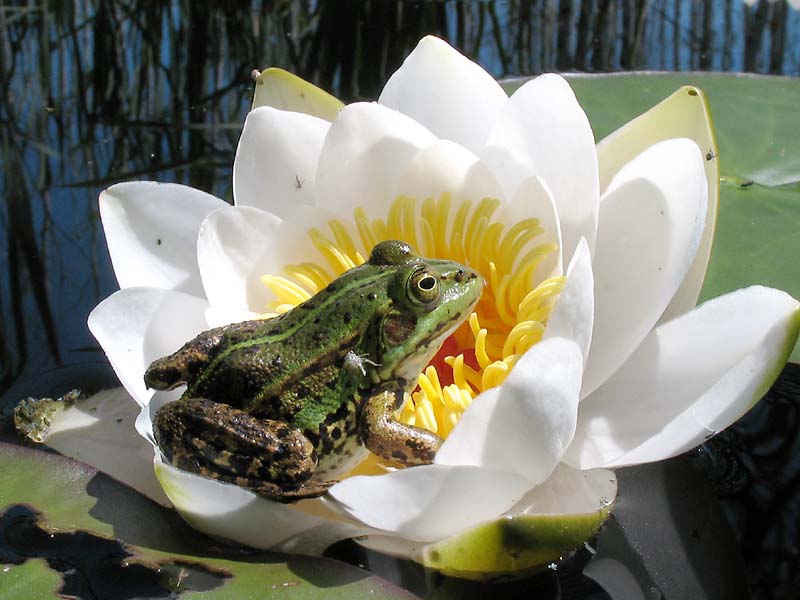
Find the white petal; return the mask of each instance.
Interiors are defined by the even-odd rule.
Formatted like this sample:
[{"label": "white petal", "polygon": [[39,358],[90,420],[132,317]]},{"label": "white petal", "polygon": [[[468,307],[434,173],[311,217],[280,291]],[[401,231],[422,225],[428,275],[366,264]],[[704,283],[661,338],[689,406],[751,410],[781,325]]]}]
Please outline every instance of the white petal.
[{"label": "white petal", "polygon": [[437,198],[444,192],[449,193],[455,201],[466,200],[474,202],[486,197],[495,198],[502,198],[502,191],[499,184],[487,166],[481,162],[475,155],[458,144],[443,139],[415,153],[397,180],[395,195],[406,195],[420,201],[430,197]]},{"label": "white petal", "polygon": [[535,285],[547,278],[553,276],[561,275],[563,271],[562,258],[562,240],[560,223],[553,195],[545,181],[536,175],[526,179],[519,185],[511,201],[502,203],[497,217],[503,222],[513,224],[528,218],[536,218],[545,232],[531,241],[520,251],[520,255],[537,246],[548,243],[557,243],[558,249],[547,256],[537,267],[534,279]]},{"label": "white petal", "polygon": [[703,233],[707,193],[701,153],[695,143],[686,139],[675,139],[654,145],[624,167],[610,185],[601,202],[597,248],[594,255],[595,301],[594,331],[581,396],[587,396],[612,374],[630,355],[656,323],[681,283],[693,259]]},{"label": "white petal", "polygon": [[[340,541],[367,535],[373,530],[362,525],[338,520],[323,520],[320,524],[296,534],[280,543],[271,547],[272,551],[288,554],[312,556],[321,556],[332,545]],[[337,515],[338,519],[342,518]]]},{"label": "white petal", "polygon": [[572,465],[583,468],[658,460],[687,450],[727,426],[743,414],[763,395],[782,368],[795,343],[800,325],[799,303],[783,292],[761,287],[751,287],[711,300],[694,310],[655,329],[630,358],[607,382],[582,402],[576,437],[564,459]]},{"label": "white petal", "polygon": [[692,86],[684,86],[645,113],[627,123],[599,142],[597,148],[602,192],[617,172],[638,154],[657,142],[673,138],[684,137],[694,140],[705,155],[704,165],[709,199],[706,218],[706,229],[692,265],[682,284],[662,316],[662,320],[668,320],[695,306],[704,278],[711,250],[719,198],[719,163],[708,101],[702,91]]},{"label": "white petal", "polygon": [[608,597],[629,600],[648,600],[641,586],[631,571],[631,567],[613,558],[600,557],[592,559],[590,563],[584,568],[583,573],[600,585]]},{"label": "white petal", "polygon": [[147,404],[142,406],[135,423],[135,427],[140,436],[149,442],[156,453],[160,455],[160,450],[154,436],[153,420],[158,410],[166,404],[180,398],[186,389],[186,385],[181,385],[172,390],[162,391],[155,391]]},{"label": "white petal", "polygon": [[617,480],[613,471],[602,469],[578,470],[561,463],[547,480],[532,490],[516,505],[509,511],[510,515],[524,514],[529,515],[575,515],[595,512],[606,509],[615,499],[617,491]]},{"label": "white petal", "polygon": [[156,474],[170,500],[181,515],[192,527],[209,535],[230,540],[256,548],[269,549],[294,537],[327,525],[332,527],[329,544],[347,536],[340,535],[338,530],[341,524],[331,523],[300,509],[299,505],[285,504],[270,501],[242,488],[188,473],[177,469],[157,458],[155,462]]},{"label": "white petal", "polygon": [[211,212],[227,204],[220,199],[188,186],[150,182],[119,183],[101,192],[99,202],[101,217],[113,266],[120,288],[144,286],[183,291],[196,295],[203,295],[196,256],[196,241],[200,223]]},{"label": "white petal", "polygon": [[315,181],[317,164],[324,139],[330,125],[327,121],[301,113],[284,111],[265,106],[251,111],[247,116],[237,150],[233,170],[234,197],[237,206],[254,206],[284,218],[289,208],[297,204],[313,204],[315,196]]},{"label": "white petal", "polygon": [[414,50],[405,60],[401,68],[390,77],[379,98],[379,102],[414,118],[441,138],[455,141],[476,153],[483,145],[496,116],[508,100],[507,95],[491,75],[439,38],[428,36],[420,41]]},{"label": "white petal", "polygon": [[288,264],[294,265],[305,262],[312,262],[321,267],[331,276],[337,276],[347,269],[340,265],[334,269],[321,251],[312,241],[311,233],[313,229],[327,239],[335,241],[336,237],[329,225],[333,219],[337,221],[357,248],[367,252],[361,247],[360,240],[351,218],[339,219],[329,211],[315,207],[297,206],[281,224],[277,232],[273,246],[275,251],[267,253],[263,267],[271,274],[284,274],[284,267]]},{"label": "white petal", "polygon": [[379,476],[360,476],[348,478],[332,487],[328,493],[340,503],[342,511],[371,527],[396,533],[409,540],[432,541],[451,535],[467,527],[498,516],[517,502],[531,486],[525,479],[512,473],[467,466],[450,466],[433,464],[404,469]]},{"label": "white petal", "polygon": [[317,172],[316,187],[318,198],[317,205],[342,216],[352,217],[353,208],[361,206],[384,212],[398,186],[398,177],[408,161],[421,149],[433,144],[437,140],[429,131],[412,119],[383,106],[372,103],[357,103],[346,106],[331,126],[322,149]]},{"label": "white petal", "polygon": [[273,241],[281,221],[273,215],[255,208],[238,206],[220,209],[211,214],[202,224],[198,238],[197,253],[203,285],[211,307],[227,311],[254,312],[266,312],[267,302],[271,295],[259,279],[264,273],[265,256],[273,249]]},{"label": "white petal", "polygon": [[167,506],[169,502],[155,476],[153,468],[153,446],[137,433],[134,424],[140,408],[122,387],[102,391],[54,415],[46,444],[60,453],[85,463],[128,485],[157,502]]},{"label": "white petal", "polygon": [[209,329],[258,318],[261,313],[252,311],[229,309],[225,307],[213,307],[209,306],[206,310],[204,314]]},{"label": "white petal", "polygon": [[436,454],[435,463],[443,465],[473,465],[512,472],[526,478],[532,485],[545,480],[556,466],[573,437],[576,423],[582,364],[580,349],[573,341],[561,338],[550,338],[537,344],[522,356],[502,385],[480,394],[470,405],[453,431]]},{"label": "white petal", "polygon": [[567,281],[549,318],[543,339],[554,337],[561,337],[573,340],[579,346],[585,365],[591,344],[594,314],[594,281],[591,262],[591,257],[586,242],[583,238],[577,247],[567,271]]},{"label": "white petal", "polygon": [[121,383],[140,405],[147,404],[153,392],[145,387],[143,376],[146,367],[157,358],[170,354],[207,327],[204,317],[204,312],[208,305],[205,300],[180,292],[150,288],[128,288],[119,291],[102,301],[91,313],[88,320],[89,329],[101,345]]},{"label": "white petal", "polygon": [[[560,463],[547,480],[527,493],[522,499],[503,515],[478,525],[478,528],[509,525],[518,517],[543,517],[541,537],[537,536],[535,531],[527,540],[531,546],[525,550],[542,553],[559,541],[553,531],[554,525],[551,517],[560,517],[562,552],[583,542],[583,538],[574,539],[587,525],[587,516],[598,513],[597,528],[610,511],[611,505],[617,494],[617,479],[613,471],[602,469],[580,471]],[[443,539],[432,548],[424,543],[395,536],[371,535],[355,540],[363,546],[390,555],[422,562],[423,555],[430,555],[431,550],[442,550],[442,545],[447,546],[458,541],[452,537]],[[475,553],[480,561],[482,551],[486,552],[486,544],[490,544],[491,549],[501,552],[514,552],[516,545],[525,546],[525,538],[510,539],[498,542],[494,535],[475,536],[471,543],[467,542],[461,546],[461,551]],[[439,561],[438,568],[451,566],[445,560]],[[470,530],[459,534],[466,537],[470,535]],[[491,571],[490,565],[484,563],[482,567]],[[503,538],[502,532],[498,537]]]},{"label": "white petal", "polygon": [[596,232],[599,191],[597,160],[593,134],[587,118],[568,83],[559,75],[547,74],[528,82],[513,94],[498,118],[481,155],[495,172],[509,197],[513,195],[522,181],[532,175],[538,175],[546,181],[554,196],[561,222],[563,242],[562,256],[566,259],[571,257],[582,236],[593,250]]}]

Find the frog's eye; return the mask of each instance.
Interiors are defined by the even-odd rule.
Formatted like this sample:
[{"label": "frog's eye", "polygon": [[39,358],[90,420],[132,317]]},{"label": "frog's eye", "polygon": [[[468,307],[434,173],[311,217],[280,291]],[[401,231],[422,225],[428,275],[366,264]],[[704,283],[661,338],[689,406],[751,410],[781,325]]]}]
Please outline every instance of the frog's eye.
[{"label": "frog's eye", "polygon": [[438,300],[440,293],[440,283],[438,277],[427,269],[423,268],[415,271],[409,278],[407,284],[408,296],[412,303],[419,305],[428,305]]}]

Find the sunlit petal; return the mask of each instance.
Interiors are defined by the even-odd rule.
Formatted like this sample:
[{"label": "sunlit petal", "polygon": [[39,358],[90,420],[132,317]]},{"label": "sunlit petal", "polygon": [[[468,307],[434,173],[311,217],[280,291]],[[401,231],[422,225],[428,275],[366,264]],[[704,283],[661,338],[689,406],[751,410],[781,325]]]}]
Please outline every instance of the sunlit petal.
[{"label": "sunlit petal", "polygon": [[693,311],[657,327],[622,367],[604,384],[582,402],[576,437],[565,458],[570,464],[582,468],[660,460],[694,447],[741,416],[763,395],[781,370],[796,341],[800,322],[799,303],[783,292],[761,287],[751,287],[708,301]]},{"label": "sunlit petal", "polygon": [[134,288],[120,290],[100,303],[91,313],[88,320],[89,329],[101,345],[123,386],[140,405],[147,404],[153,392],[145,387],[143,376],[145,369],[155,359],[172,353],[187,341],[208,327],[203,314],[208,305],[207,301],[185,293],[154,288]]},{"label": "sunlit petal", "polygon": [[668,320],[694,307],[701,289],[710,255],[714,235],[719,196],[719,162],[717,146],[713,130],[708,100],[704,93],[694,86],[684,86],[655,106],[610,134],[597,144],[601,193],[623,166],[647,148],[661,141],[681,137],[693,140],[704,154],[704,167],[708,192],[708,200],[705,231],[694,260],[684,280],[662,316],[662,320]]},{"label": "sunlit petal", "polygon": [[508,99],[500,85],[481,67],[465,57],[446,42],[433,36],[427,36],[421,40],[399,69],[388,80],[379,98],[380,103],[408,115],[426,127],[440,138],[454,141],[477,153],[483,145],[496,117]]},{"label": "sunlit petal", "polygon": [[398,178],[394,196],[403,195],[420,200],[428,198],[437,198],[443,193],[450,193],[453,200],[463,200],[476,201],[486,197],[495,198],[502,198],[502,191],[498,182],[486,165],[481,162],[476,156],[458,144],[444,140],[440,140],[416,153],[406,166]]},{"label": "sunlit petal", "polygon": [[237,206],[251,206],[265,210],[279,217],[284,217],[292,206],[299,204],[314,204],[316,169],[323,142],[330,125],[327,121],[304,114],[279,110],[268,107],[261,107],[250,112],[246,119],[234,161],[233,176],[234,198]]},{"label": "sunlit petal", "polygon": [[561,462],[545,482],[530,491],[507,513],[511,515],[574,515],[595,513],[607,508],[615,499],[617,491],[617,480],[614,472],[606,469],[577,470]]},{"label": "sunlit petal", "polygon": [[623,169],[610,184],[601,202],[599,234],[593,264],[595,283],[595,309],[592,345],[585,372],[582,395],[590,394],[621,365],[657,322],[689,269],[703,233],[707,190],[700,151],[694,142],[683,139],[662,142],[645,151]]},{"label": "sunlit petal", "polygon": [[184,185],[150,182],[131,182],[117,184],[101,192],[99,202],[101,217],[115,273],[121,288],[144,286],[182,291],[199,296],[203,294],[196,257],[196,242],[200,224],[207,215],[226,204],[221,200],[202,191]]},{"label": "sunlit petal", "polygon": [[593,134],[587,118],[568,83],[559,76],[550,74],[541,76],[525,84],[514,93],[499,116],[488,138],[481,155],[492,168],[509,196],[513,195],[522,181],[531,175],[538,175],[546,181],[553,194],[558,211],[562,229],[564,261],[570,259],[580,239],[584,237],[593,250],[596,232],[599,193],[597,160]]},{"label": "sunlit petal", "polygon": [[414,120],[396,111],[375,103],[357,103],[346,106],[331,127],[322,149],[317,170],[316,188],[318,196],[317,205],[340,215],[349,217],[357,206],[367,206],[379,209],[388,206],[398,185],[398,177],[410,159],[421,149],[432,144],[437,140],[433,134]]},{"label": "sunlit petal", "polygon": [[52,416],[47,437],[43,440],[46,445],[62,454],[87,464],[130,486],[141,493],[162,504],[170,505],[153,472],[153,446],[137,432],[134,424],[140,408],[123,388],[114,388],[101,391],[68,407]]},{"label": "sunlit petal", "polygon": [[197,256],[204,288],[211,307],[228,312],[239,311],[263,310],[269,296],[267,288],[260,282],[260,276],[266,272],[264,264],[270,251],[275,252],[274,239],[281,221],[272,214],[250,207],[237,207],[223,208],[211,214],[202,224],[198,239]]},{"label": "sunlit petal", "polygon": [[591,345],[594,316],[594,280],[591,262],[591,258],[586,242],[582,239],[577,247],[567,271],[567,280],[556,305],[548,321],[547,328],[544,335],[544,339],[552,337],[561,337],[573,340],[579,347],[585,364]]},{"label": "sunlit petal", "polygon": [[364,476],[350,477],[330,489],[330,495],[337,500],[345,513],[374,528],[397,533],[410,540],[430,541],[451,535],[467,527],[497,516],[515,504],[531,486],[525,478],[513,473],[469,466],[425,465],[374,477]]},{"label": "sunlit petal", "polygon": [[513,472],[536,484],[547,478],[555,467],[572,438],[576,423],[582,361],[580,350],[573,341],[562,338],[552,338],[538,343],[519,360],[503,384],[478,396],[465,411],[456,427],[436,455],[436,463],[443,465],[472,465]]},{"label": "sunlit petal", "polygon": [[156,458],[155,463],[156,474],[170,500],[181,515],[191,526],[209,535],[238,542],[256,548],[269,549],[293,537],[327,525],[329,529],[328,545],[355,533],[351,528],[343,527],[302,510],[297,506],[270,501],[242,488],[182,471]]}]

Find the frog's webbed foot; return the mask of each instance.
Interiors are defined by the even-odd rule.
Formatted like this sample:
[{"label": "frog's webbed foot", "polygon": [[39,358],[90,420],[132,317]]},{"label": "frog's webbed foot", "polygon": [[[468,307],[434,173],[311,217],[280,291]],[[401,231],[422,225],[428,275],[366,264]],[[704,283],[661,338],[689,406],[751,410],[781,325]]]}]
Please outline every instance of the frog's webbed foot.
[{"label": "frog's webbed foot", "polygon": [[425,429],[399,422],[394,419],[394,412],[401,406],[403,398],[403,390],[384,390],[366,400],[361,410],[360,423],[360,433],[365,446],[372,452],[385,459],[399,462],[406,466],[412,466],[432,463],[436,453],[443,442],[441,437]]},{"label": "frog's webbed foot", "polygon": [[202,399],[185,398],[169,403],[159,409],[154,418],[154,435],[159,447],[169,462],[180,469],[250,489],[266,497],[283,502],[322,495],[332,483],[318,483],[310,481],[318,462],[312,443],[298,430],[280,421],[256,418],[247,413],[224,404]]}]

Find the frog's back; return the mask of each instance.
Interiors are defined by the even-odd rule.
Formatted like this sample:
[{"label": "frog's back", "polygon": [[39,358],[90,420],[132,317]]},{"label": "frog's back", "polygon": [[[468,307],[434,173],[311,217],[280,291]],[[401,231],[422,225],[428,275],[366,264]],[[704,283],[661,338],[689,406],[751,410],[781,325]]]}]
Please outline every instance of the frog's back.
[{"label": "frog's back", "polygon": [[358,370],[344,368],[348,354],[366,354],[365,339],[374,340],[376,325],[385,309],[386,299],[385,286],[377,281],[390,275],[369,265],[364,265],[345,274],[309,300],[282,315],[269,320],[255,321],[256,325],[241,328],[246,334],[236,329],[225,331],[202,371],[190,381],[185,396],[201,397],[224,403],[259,417],[286,421],[304,430],[313,428],[315,421],[322,422],[332,420],[331,414],[343,410],[340,404],[350,402],[357,394],[359,375]]}]

